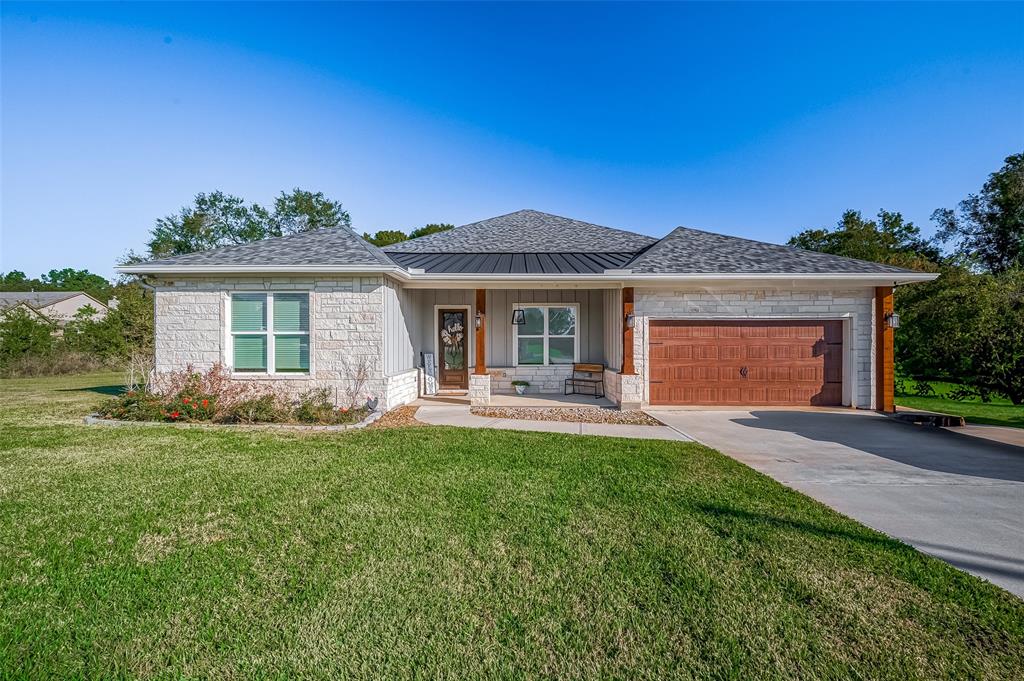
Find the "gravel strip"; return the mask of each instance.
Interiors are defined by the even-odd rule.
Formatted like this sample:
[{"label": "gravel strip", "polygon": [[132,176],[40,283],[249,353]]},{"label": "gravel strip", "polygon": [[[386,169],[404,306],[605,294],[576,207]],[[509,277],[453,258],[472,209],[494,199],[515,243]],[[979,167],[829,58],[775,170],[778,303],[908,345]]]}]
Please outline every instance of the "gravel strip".
[{"label": "gravel strip", "polygon": [[481,417],[531,420],[639,425],[662,426],[661,422],[638,410],[619,410],[596,408],[539,408],[517,407],[476,407],[471,409],[471,413]]},{"label": "gravel strip", "polygon": [[419,407],[406,405],[384,413],[372,426],[374,428],[390,428],[422,426],[428,425],[414,418]]}]

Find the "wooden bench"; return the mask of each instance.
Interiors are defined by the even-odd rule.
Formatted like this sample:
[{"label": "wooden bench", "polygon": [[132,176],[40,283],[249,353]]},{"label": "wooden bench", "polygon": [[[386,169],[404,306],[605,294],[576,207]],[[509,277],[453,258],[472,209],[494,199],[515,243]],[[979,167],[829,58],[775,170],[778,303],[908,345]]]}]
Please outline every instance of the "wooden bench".
[{"label": "wooden bench", "polygon": [[571,376],[565,380],[564,394],[584,394],[593,395],[597,398],[604,397],[603,373],[605,368],[603,364],[594,364],[578,363],[573,365],[573,371]]}]

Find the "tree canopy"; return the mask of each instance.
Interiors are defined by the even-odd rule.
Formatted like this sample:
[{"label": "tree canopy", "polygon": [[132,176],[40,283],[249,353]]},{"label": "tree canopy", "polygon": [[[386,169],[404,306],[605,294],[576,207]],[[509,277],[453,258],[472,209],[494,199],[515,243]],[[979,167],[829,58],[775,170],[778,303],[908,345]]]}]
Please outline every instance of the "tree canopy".
[{"label": "tree canopy", "polygon": [[911,222],[905,221],[901,213],[880,210],[876,220],[866,220],[858,210],[846,210],[835,228],[806,229],[790,239],[788,243],[793,246],[836,255],[920,270],[935,271],[942,255],[938,248],[921,236],[920,229]]},{"label": "tree canopy", "polygon": [[953,244],[954,253],[971,265],[989,272],[1000,273],[1015,268],[1024,268],[1024,152],[1007,157],[1003,167],[990,175],[978,194],[971,194],[959,204],[958,210],[945,208],[936,210],[931,218],[940,226],[938,237],[942,242]]},{"label": "tree canopy", "polygon": [[84,269],[62,268],[64,269],[53,269],[37,278],[27,277],[24,272],[16,270],[0,274],[0,291],[82,291],[102,302],[107,302],[113,290],[112,284],[102,276],[90,272]]},{"label": "tree canopy", "polygon": [[[157,220],[147,244],[149,258],[161,258],[201,251],[228,245],[246,243],[272,237],[329,228],[351,228],[351,218],[340,202],[329,199],[321,192],[312,192],[296,188],[289,193],[283,192],[275,199],[273,212],[257,204],[247,204],[244,199],[219,191],[198,194],[191,206],[184,207],[178,212]],[[142,259],[134,254],[128,254],[127,262]]]},{"label": "tree canopy", "polygon": [[363,234],[363,238],[376,246],[381,247],[407,240],[439,232],[447,231],[453,229],[454,225],[446,223],[432,223],[420,228],[412,230],[408,235],[400,230],[390,229],[380,230],[373,235],[366,233]]}]

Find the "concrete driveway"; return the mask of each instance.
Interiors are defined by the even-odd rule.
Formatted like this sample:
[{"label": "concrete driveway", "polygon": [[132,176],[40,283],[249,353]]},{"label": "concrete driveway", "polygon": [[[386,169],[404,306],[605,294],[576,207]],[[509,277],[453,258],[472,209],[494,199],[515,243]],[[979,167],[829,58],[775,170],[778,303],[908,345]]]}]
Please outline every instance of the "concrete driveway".
[{"label": "concrete driveway", "polygon": [[728,411],[657,410],[650,413],[675,429],[746,464],[788,486],[806,494],[855,519],[1024,597],[1024,447],[998,443],[942,429],[907,425],[870,412],[777,410]]}]

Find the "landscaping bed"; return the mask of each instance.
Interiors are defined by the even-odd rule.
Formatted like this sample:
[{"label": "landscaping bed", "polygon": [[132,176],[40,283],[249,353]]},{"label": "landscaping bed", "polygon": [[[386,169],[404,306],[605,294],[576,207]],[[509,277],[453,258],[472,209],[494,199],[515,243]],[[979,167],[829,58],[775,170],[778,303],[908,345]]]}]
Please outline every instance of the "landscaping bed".
[{"label": "landscaping bed", "polygon": [[471,413],[480,417],[529,420],[639,425],[661,426],[663,424],[640,410],[622,410],[586,407],[472,407]]}]

